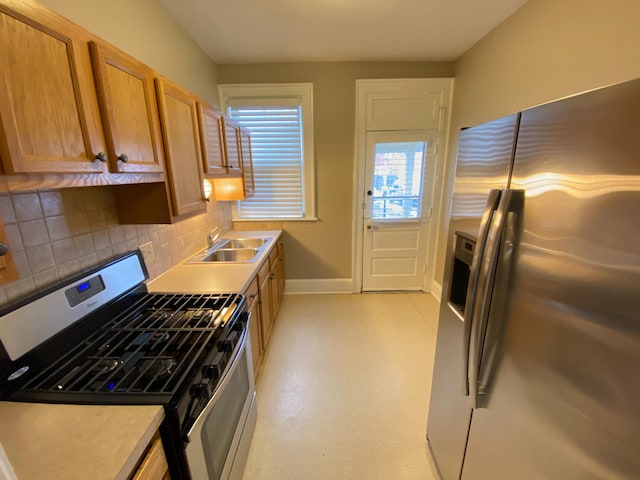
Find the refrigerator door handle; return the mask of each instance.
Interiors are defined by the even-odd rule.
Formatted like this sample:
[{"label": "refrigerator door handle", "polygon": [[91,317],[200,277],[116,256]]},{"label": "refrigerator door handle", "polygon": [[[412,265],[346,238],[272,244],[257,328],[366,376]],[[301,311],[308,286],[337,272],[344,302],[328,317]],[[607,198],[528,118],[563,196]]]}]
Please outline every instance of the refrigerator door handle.
[{"label": "refrigerator door handle", "polygon": [[469,343],[469,392],[472,408],[482,408],[483,404],[479,400],[478,382],[480,365],[484,348],[485,337],[493,292],[493,284],[496,272],[503,234],[509,213],[518,213],[522,211],[524,203],[524,190],[514,190],[506,189],[501,194],[498,208],[492,219],[488,232],[484,254],[478,266],[478,282],[473,313]]},{"label": "refrigerator door handle", "polygon": [[463,348],[463,392],[467,397],[470,393],[469,386],[469,365],[472,323],[472,319],[474,312],[480,268],[480,262],[483,257],[491,224],[494,213],[499,205],[501,190],[493,189],[489,193],[485,209],[481,219],[479,234],[477,239],[472,261],[466,298],[465,300],[464,323]]}]

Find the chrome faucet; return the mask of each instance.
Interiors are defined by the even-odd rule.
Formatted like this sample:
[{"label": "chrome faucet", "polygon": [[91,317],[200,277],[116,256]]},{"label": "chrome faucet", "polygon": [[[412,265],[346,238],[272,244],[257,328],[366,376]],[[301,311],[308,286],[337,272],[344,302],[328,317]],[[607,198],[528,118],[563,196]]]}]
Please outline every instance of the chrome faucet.
[{"label": "chrome faucet", "polygon": [[229,227],[221,227],[215,226],[209,233],[207,237],[208,247],[212,249],[215,245],[220,236],[227,231],[230,230]]}]

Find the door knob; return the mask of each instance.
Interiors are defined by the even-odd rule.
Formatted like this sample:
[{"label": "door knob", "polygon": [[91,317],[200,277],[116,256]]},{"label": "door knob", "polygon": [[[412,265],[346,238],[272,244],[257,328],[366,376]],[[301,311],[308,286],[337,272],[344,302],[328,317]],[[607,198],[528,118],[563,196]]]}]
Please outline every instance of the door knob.
[{"label": "door knob", "polygon": [[368,196],[371,196],[372,195],[372,191],[370,190],[368,190],[367,193]]}]

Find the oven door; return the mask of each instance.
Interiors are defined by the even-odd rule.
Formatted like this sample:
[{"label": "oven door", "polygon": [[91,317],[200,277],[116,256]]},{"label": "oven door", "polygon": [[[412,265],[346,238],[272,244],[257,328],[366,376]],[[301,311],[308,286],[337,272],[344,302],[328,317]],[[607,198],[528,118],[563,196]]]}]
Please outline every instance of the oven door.
[{"label": "oven door", "polygon": [[254,377],[252,366],[250,340],[246,326],[242,338],[235,348],[231,364],[210,400],[188,433],[188,443],[186,448],[187,462],[193,479],[225,480],[241,478],[256,422],[256,411]]}]

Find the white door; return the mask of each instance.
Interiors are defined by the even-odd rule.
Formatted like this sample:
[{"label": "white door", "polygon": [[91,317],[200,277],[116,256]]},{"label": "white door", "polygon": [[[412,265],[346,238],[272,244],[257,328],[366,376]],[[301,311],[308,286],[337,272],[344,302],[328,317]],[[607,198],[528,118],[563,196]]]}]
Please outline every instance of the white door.
[{"label": "white door", "polygon": [[367,138],[364,193],[363,206],[362,291],[401,290],[423,290],[424,286],[434,179],[434,156],[437,131],[398,131],[394,132],[367,132]]}]

